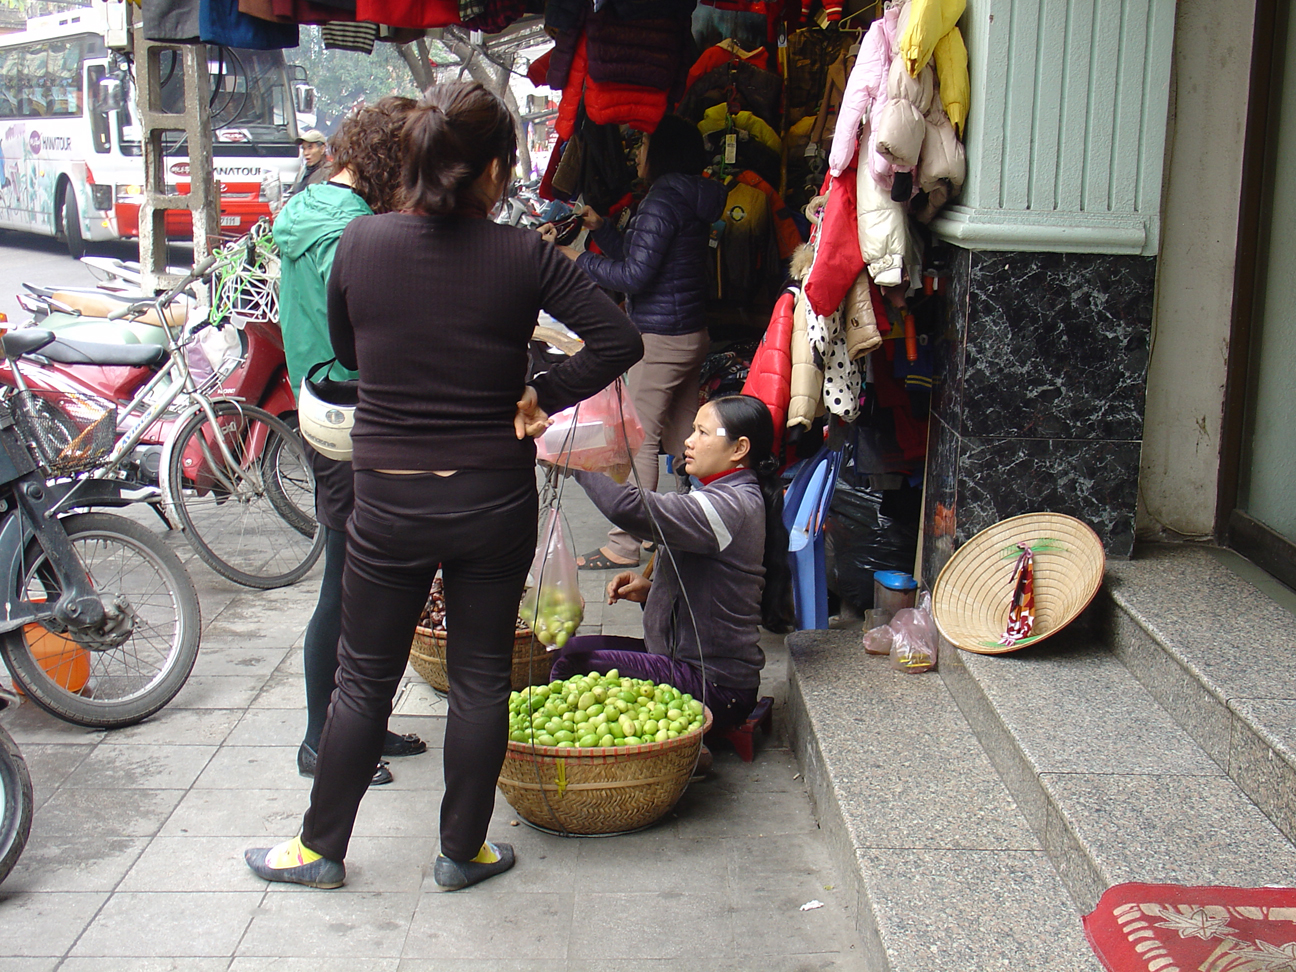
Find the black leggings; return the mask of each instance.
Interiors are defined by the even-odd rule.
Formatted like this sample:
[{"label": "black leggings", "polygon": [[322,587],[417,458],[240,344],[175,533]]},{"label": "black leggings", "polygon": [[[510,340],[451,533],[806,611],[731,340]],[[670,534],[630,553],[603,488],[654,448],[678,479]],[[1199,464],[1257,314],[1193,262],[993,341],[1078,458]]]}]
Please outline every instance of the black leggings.
[{"label": "black leggings", "polygon": [[329,704],[334,688],[342,610],[341,602],[342,576],[346,555],[347,533],[342,530],[331,529],[320,522],[318,527],[325,532],[324,569],[316,608],[306,628],[303,644],[303,659],[308,720],[304,738],[306,745],[317,751]]},{"label": "black leggings", "polygon": [[303,844],[327,858],[343,861],[359,805],[380,755],[393,699],[406,666],[414,631],[439,564],[445,584],[449,702],[443,755],[445,790],[441,811],[441,853],[456,861],[469,861],[481,848],[493,809],[496,782],[506,749],[512,654],[517,609],[536,540],[537,502],[533,469],[483,471],[465,470],[446,478],[433,474],[391,475],[365,470],[355,471],[355,508],[348,523],[348,547],[342,586],[342,627],[338,650],[337,684],[319,745],[315,780],[302,831]]}]

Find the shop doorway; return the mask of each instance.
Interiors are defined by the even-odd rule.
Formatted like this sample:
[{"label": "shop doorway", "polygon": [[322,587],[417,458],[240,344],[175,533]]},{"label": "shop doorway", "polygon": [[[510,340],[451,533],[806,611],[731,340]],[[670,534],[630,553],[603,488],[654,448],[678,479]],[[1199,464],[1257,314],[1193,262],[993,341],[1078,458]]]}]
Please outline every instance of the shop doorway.
[{"label": "shop doorway", "polygon": [[1287,3],[1264,0],[1258,3],[1255,60],[1253,67],[1241,237],[1245,248],[1239,253],[1238,296],[1230,372],[1228,439],[1223,466],[1222,531],[1229,544],[1289,585],[1296,588],[1296,384],[1291,371],[1296,358],[1296,150],[1296,35]]}]

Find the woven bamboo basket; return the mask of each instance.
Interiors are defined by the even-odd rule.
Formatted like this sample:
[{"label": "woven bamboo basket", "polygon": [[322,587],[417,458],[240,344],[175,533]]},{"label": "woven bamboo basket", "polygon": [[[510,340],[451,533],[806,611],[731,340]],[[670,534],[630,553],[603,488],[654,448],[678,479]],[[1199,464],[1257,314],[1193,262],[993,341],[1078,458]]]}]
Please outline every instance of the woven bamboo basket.
[{"label": "woven bamboo basket", "polygon": [[658,821],[678,802],[695,767],[704,734],[712,725],[712,714],[707,708],[703,727],[675,739],[632,746],[587,749],[548,747],[510,741],[497,786],[520,817],[542,829],[571,836],[599,836],[639,830]]},{"label": "woven bamboo basket", "polygon": [[[1087,524],[1067,515],[1043,512],[1012,517],[983,530],[958,549],[940,572],[932,593],[932,615],[942,635],[954,646],[974,653],[1001,654],[1036,644],[1063,629],[1089,605],[1102,583],[1105,561],[1101,540]],[[1004,634],[1014,590],[1018,543],[1029,543],[1034,555],[1034,633],[1009,647],[998,643]]]},{"label": "woven bamboo basket", "polygon": [[[513,690],[520,690],[530,685],[548,685],[555,654],[550,652],[538,640],[534,640],[530,629],[517,631],[515,637],[511,681]],[[441,692],[448,692],[448,681],[445,665],[445,632],[417,626],[411,648],[409,662],[417,673],[435,689]]]}]

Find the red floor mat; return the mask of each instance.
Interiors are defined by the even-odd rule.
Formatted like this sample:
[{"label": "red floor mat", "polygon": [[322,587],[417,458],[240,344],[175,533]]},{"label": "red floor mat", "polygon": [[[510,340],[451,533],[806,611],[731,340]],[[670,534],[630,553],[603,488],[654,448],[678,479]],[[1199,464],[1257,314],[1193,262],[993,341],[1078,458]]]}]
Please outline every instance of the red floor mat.
[{"label": "red floor mat", "polygon": [[1083,918],[1085,933],[1096,955],[1110,972],[1296,972],[1296,888],[1193,887],[1129,883],[1109,887],[1093,912]]}]

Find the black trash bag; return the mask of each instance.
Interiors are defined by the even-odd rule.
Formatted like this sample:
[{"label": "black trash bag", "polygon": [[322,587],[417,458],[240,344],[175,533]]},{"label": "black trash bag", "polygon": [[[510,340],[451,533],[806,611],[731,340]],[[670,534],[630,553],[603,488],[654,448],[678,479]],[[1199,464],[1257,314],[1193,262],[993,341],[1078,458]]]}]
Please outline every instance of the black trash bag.
[{"label": "black trash bag", "polygon": [[917,502],[912,502],[911,494],[921,494],[921,490],[912,487],[883,491],[851,485],[839,478],[833,495],[826,524],[827,580],[829,588],[860,613],[873,606],[874,571],[891,570],[908,573],[913,570],[917,547],[919,522]]}]

